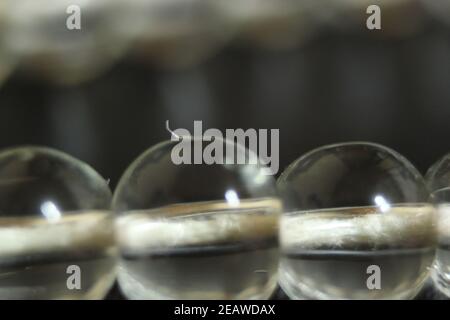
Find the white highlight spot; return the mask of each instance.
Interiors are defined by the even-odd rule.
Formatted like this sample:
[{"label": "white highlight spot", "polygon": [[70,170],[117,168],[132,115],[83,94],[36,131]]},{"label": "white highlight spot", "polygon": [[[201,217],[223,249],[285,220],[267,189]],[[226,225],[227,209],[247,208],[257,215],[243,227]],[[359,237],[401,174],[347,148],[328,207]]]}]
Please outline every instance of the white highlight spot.
[{"label": "white highlight spot", "polygon": [[45,218],[51,222],[55,222],[61,219],[61,213],[60,211],[53,202],[49,201],[45,201],[40,207],[41,211],[45,217]]},{"label": "white highlight spot", "polygon": [[386,212],[390,210],[391,209],[391,205],[387,202],[385,198],[379,195],[376,195],[374,199],[375,204],[378,206],[381,212]]},{"label": "white highlight spot", "polygon": [[225,197],[227,202],[230,206],[234,207],[238,207],[240,205],[240,201],[239,198],[237,194],[234,190],[228,190],[227,192],[226,190]]}]

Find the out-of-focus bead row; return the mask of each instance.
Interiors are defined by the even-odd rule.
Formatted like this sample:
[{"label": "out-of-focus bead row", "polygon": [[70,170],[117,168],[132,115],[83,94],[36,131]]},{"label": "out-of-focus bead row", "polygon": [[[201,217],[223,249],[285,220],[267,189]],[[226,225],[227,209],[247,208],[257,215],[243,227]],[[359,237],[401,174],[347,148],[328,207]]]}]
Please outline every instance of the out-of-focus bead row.
[{"label": "out-of-focus bead row", "polygon": [[[18,65],[56,82],[69,84],[81,82],[91,79],[110,66],[125,54],[131,51],[134,57],[166,67],[182,67],[200,62],[233,39],[244,39],[255,45],[272,48],[284,48],[294,46],[304,42],[317,32],[319,26],[327,25],[342,30],[359,29],[365,32],[366,10],[369,5],[376,4],[382,9],[383,19],[382,35],[402,35],[414,32],[421,28],[425,11],[420,2],[426,3],[426,8],[444,18],[448,17],[446,8],[450,8],[450,0],[357,0],[137,0],[1,0],[0,5],[0,82]],[[71,5],[78,5],[81,10],[81,30],[69,30],[65,23],[70,15],[66,9]]]}]

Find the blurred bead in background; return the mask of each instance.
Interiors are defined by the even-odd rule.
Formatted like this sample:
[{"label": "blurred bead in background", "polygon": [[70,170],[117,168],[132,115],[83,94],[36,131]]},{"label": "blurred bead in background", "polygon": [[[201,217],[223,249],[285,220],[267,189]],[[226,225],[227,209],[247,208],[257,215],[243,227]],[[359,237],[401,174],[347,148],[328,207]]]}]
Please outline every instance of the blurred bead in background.
[{"label": "blurred bead in background", "polygon": [[[21,59],[23,66],[35,73],[57,83],[74,84],[91,79],[107,68],[120,57],[126,47],[126,41],[122,39],[117,39],[115,34],[111,32],[112,26],[115,22],[113,12],[118,9],[119,0],[63,0],[59,1],[49,0],[34,1],[30,0],[5,0],[4,9],[7,14],[4,17],[4,46],[10,54]],[[81,29],[75,30],[67,28],[67,21],[70,15],[67,10],[71,6],[79,6],[81,14]]]},{"label": "blurred bead in background", "polygon": [[278,49],[283,48],[289,48],[306,40],[312,31],[313,21],[311,6],[311,0],[250,0],[246,1],[238,0],[218,0],[217,2],[220,7],[222,14],[238,26],[241,40],[247,40],[256,45],[262,47]]},{"label": "blurred bead in background", "polygon": [[[142,63],[173,69],[194,66],[203,62],[231,42],[263,48],[278,49],[289,49],[312,40],[325,28],[332,28],[347,33],[362,32],[367,34],[366,21],[370,14],[366,9],[371,5],[378,5],[382,13],[382,31],[375,34],[382,36],[411,36],[423,30],[427,13],[422,6],[422,1],[430,12],[447,20],[447,10],[441,10],[449,7],[448,2],[441,0],[426,1],[414,0],[320,0],[197,0],[44,0],[5,0],[0,5],[0,80],[8,74],[14,64],[10,57],[21,60],[20,69],[61,84],[77,84],[94,78],[126,56]],[[79,6],[81,14],[81,30],[71,30],[66,26],[71,6]]]},{"label": "blurred bead in background", "polygon": [[115,27],[119,36],[133,40],[134,53],[140,61],[158,63],[166,67],[179,67],[188,66],[200,62],[219,48],[230,38],[232,27],[219,12],[214,0],[130,0],[121,2],[121,9],[116,16],[117,20]]},{"label": "blurred bead in background", "polygon": [[450,1],[448,0],[421,0],[421,1],[423,5],[429,13],[436,17],[438,19],[446,23],[450,23]]},{"label": "blurred bead in background", "polygon": [[5,3],[0,1],[0,87],[8,76],[12,71],[14,65],[15,65],[13,57],[6,50],[4,44],[3,39],[5,35],[4,29],[5,17],[6,13],[5,8]]},{"label": "blurred bead in background", "polygon": [[364,27],[369,14],[367,10],[369,6],[376,5],[380,7],[382,20],[382,36],[405,36],[413,34],[419,31],[423,26],[423,20],[424,16],[419,0],[321,0],[322,7],[317,6],[315,11],[317,15],[322,21],[339,30],[346,31],[368,31]]}]

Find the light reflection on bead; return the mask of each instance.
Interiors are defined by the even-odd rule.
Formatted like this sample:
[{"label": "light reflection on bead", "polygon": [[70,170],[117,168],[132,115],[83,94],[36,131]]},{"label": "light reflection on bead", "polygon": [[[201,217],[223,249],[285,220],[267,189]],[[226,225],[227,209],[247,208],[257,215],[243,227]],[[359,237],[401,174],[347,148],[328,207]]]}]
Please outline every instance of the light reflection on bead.
[{"label": "light reflection on bead", "polygon": [[[283,172],[277,183],[280,195],[289,198],[285,201],[287,209],[281,220],[280,233],[282,257],[280,271],[280,284],[290,297],[296,299],[411,299],[419,292],[428,276],[435,252],[434,210],[429,198],[429,194],[422,177],[409,161],[394,151],[380,145],[368,143],[344,143],[322,147],[310,152],[296,160]],[[379,269],[379,274],[370,279],[374,267]]]},{"label": "light reflection on bead", "polygon": [[[118,279],[122,291],[128,298],[135,299],[268,299],[276,286],[278,262],[277,233],[278,217],[282,206],[276,197],[274,181],[271,176],[262,175],[263,168],[257,165],[239,164],[185,164],[175,165],[171,158],[172,149],[178,143],[169,141],[155,146],[144,153],[124,173],[114,194],[113,207],[119,213],[117,234],[121,257]],[[185,137],[186,141],[202,141]]]},{"label": "light reflection on bead", "polygon": [[[85,164],[65,154],[51,149],[39,147],[22,147],[0,151],[0,299],[100,299],[104,297],[112,285],[115,278],[116,252],[113,231],[113,216],[110,210],[111,194],[104,180],[92,169]],[[71,269],[78,270],[78,274],[71,274]],[[73,275],[73,282],[68,278]]]}]

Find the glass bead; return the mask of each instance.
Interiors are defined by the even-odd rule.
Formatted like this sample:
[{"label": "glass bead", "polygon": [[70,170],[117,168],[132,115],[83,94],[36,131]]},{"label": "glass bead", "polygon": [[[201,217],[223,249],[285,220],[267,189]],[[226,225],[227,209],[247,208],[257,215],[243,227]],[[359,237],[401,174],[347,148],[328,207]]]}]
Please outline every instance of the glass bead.
[{"label": "glass bead", "polygon": [[[172,154],[180,141],[167,141],[152,147],[133,162],[121,178],[113,198],[113,207],[118,214],[117,234],[121,260],[119,265],[118,278],[122,292],[131,299],[268,299],[275,287],[278,264],[277,229],[281,204],[276,195],[275,181],[272,176],[265,175],[262,166],[249,164],[232,164],[227,159],[224,163],[202,164],[174,163]],[[204,139],[183,137],[184,142],[206,144]],[[228,141],[222,141],[223,146],[241,147]]]},{"label": "glass bead", "polygon": [[0,151],[0,299],[100,299],[104,297],[115,279],[116,250],[114,243],[114,215],[110,212],[111,193],[104,179],[87,165],[63,153],[51,149],[39,147],[21,147]]},{"label": "glass bead", "polygon": [[292,163],[282,174],[276,183],[281,197],[285,198],[285,210],[280,223],[280,243],[281,249],[280,284],[287,294],[294,299],[404,299],[413,298],[423,286],[434,258],[434,210],[423,178],[410,162],[395,151],[377,144],[367,143],[345,143],[325,146],[308,153]]},{"label": "glass bead", "polygon": [[433,198],[437,211],[437,219],[436,223],[437,227],[437,242],[436,259],[432,271],[432,278],[436,288],[441,292],[448,297],[450,297],[450,154],[447,154],[434,164],[428,171],[426,176],[426,180],[430,190],[432,192]]}]

